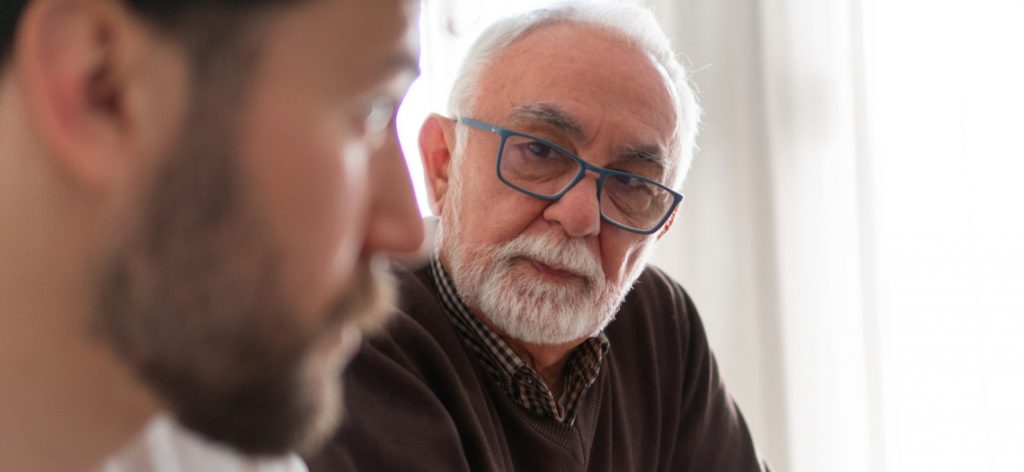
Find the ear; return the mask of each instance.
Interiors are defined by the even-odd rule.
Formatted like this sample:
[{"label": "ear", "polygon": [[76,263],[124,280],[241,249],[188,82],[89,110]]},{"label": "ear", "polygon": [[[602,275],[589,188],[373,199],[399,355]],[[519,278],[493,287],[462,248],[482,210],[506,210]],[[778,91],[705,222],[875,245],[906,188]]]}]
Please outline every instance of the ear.
[{"label": "ear", "polygon": [[681,204],[677,205],[668,219],[665,224],[658,233],[657,240],[661,240],[673,225],[674,221],[682,206]]},{"label": "ear", "polygon": [[18,86],[27,104],[29,124],[58,171],[76,186],[93,191],[101,191],[138,156],[139,120],[132,120],[136,84],[132,82],[141,76],[138,58],[143,44],[143,30],[118,2],[106,0],[88,1],[37,0],[29,3],[19,28],[14,57]]},{"label": "ear", "polygon": [[431,114],[425,121],[421,128],[419,136],[419,145],[427,182],[427,187],[433,212],[438,216],[443,211],[450,180],[452,153],[455,149],[455,121],[437,114]]}]

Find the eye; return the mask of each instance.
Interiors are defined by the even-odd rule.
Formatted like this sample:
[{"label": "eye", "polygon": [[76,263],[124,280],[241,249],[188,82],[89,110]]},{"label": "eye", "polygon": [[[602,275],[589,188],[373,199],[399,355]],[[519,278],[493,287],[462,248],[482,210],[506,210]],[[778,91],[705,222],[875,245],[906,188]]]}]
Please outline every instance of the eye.
[{"label": "eye", "polygon": [[647,182],[637,176],[621,175],[615,175],[611,177],[616,181],[616,183],[620,186],[624,188],[635,189],[639,189],[647,187]]},{"label": "eye", "polygon": [[553,148],[543,143],[536,141],[534,141],[527,144],[526,147],[530,153],[538,157],[545,158],[549,157],[554,152]]}]

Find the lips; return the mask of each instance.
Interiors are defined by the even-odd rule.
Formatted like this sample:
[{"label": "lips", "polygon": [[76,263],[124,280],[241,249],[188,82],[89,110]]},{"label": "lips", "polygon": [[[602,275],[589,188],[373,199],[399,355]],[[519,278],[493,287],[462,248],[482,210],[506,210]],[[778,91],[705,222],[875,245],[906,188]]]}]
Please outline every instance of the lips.
[{"label": "lips", "polygon": [[574,278],[584,279],[586,278],[582,275],[565,268],[555,267],[533,259],[524,258],[524,260],[528,262],[539,272],[543,274],[558,278],[565,278],[563,279]]}]

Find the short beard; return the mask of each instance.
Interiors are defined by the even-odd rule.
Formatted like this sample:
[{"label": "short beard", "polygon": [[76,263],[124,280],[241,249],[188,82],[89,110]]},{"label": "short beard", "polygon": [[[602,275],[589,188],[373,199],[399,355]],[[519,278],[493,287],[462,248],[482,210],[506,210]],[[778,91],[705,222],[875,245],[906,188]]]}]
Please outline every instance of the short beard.
[{"label": "short beard", "polygon": [[[343,360],[329,352],[341,329],[351,330],[366,324],[348,320],[354,313],[376,325],[393,309],[394,290],[389,277],[371,273],[357,275],[359,284],[335,302],[329,319],[314,329],[301,326],[295,311],[285,309],[273,291],[262,292],[241,286],[270,288],[259,277],[224,269],[198,279],[160,273],[168,267],[156,261],[143,261],[127,252],[113,262],[105,280],[97,326],[99,333],[162,399],[185,427],[247,453],[272,455],[314,451],[333,432],[342,416],[342,396],[339,379]],[[228,286],[213,279],[234,279]],[[256,270],[265,274],[274,273],[274,269]]]},{"label": "short beard", "polygon": [[[556,233],[548,233],[537,236],[520,235],[514,239],[500,244],[483,246],[463,243],[461,237],[461,176],[455,175],[448,193],[453,197],[445,206],[446,213],[442,219],[439,243],[448,256],[456,289],[464,301],[502,333],[516,340],[541,345],[565,344],[596,336],[613,320],[624,298],[642,271],[645,263],[641,260],[620,284],[609,283],[600,264],[581,240],[568,238]],[[550,283],[537,278],[525,259],[537,261],[550,266],[568,269],[583,277],[563,283]]]},{"label": "short beard", "polygon": [[[354,286],[331,303],[329,316],[314,317],[298,312],[282,291],[281,256],[266,224],[251,206],[232,141],[221,134],[224,128],[197,120],[180,136],[181,147],[168,155],[155,178],[138,225],[105,265],[99,280],[99,300],[95,321],[96,330],[166,403],[183,425],[215,441],[222,442],[248,453],[273,455],[314,450],[335,427],[340,415],[339,360],[328,356],[342,329],[356,329],[353,325],[374,323],[394,307],[394,289],[379,267],[364,267],[352,277]],[[325,322],[310,327],[309,319],[321,319]]]}]

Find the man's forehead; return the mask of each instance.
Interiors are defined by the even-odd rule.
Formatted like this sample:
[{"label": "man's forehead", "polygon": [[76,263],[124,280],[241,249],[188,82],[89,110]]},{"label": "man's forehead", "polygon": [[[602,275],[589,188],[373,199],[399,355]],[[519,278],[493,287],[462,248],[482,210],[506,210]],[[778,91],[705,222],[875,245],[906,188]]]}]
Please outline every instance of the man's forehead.
[{"label": "man's forehead", "polygon": [[583,125],[569,113],[556,104],[541,102],[533,102],[512,107],[507,119],[511,126],[528,127],[544,125],[555,129],[575,140],[582,140],[587,136]]},{"label": "man's forehead", "polygon": [[674,134],[677,117],[670,83],[651,56],[622,37],[598,26],[573,24],[557,24],[542,26],[523,35],[501,50],[489,64],[481,79],[478,95],[481,105],[500,107],[492,111],[508,120],[546,122],[577,138],[589,138],[601,116],[619,114],[633,116],[649,128],[665,132],[666,136]]}]

